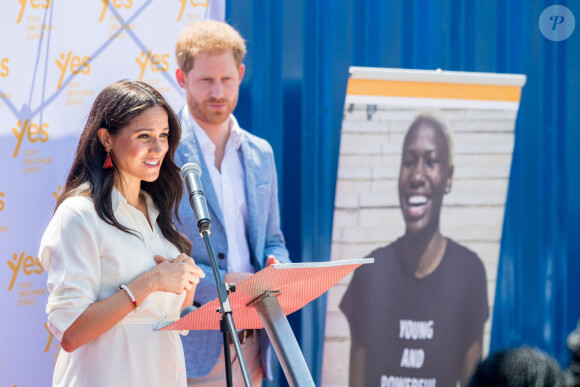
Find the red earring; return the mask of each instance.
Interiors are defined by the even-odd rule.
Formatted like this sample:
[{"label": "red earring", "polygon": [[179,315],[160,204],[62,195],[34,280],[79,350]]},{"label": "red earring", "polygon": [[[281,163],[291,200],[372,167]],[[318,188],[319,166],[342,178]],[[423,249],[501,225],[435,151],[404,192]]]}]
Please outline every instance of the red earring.
[{"label": "red earring", "polygon": [[108,169],[113,168],[113,164],[110,155],[110,151],[111,150],[107,149],[107,152],[105,160],[103,165],[103,169]]}]

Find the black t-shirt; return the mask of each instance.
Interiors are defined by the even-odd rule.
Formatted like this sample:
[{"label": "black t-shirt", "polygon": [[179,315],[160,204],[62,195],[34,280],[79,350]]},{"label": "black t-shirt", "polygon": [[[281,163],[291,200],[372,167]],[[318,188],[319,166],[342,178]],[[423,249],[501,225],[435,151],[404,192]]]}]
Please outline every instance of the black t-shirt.
[{"label": "black t-shirt", "polygon": [[425,278],[416,278],[402,263],[402,239],[393,243],[372,252],[369,256],[375,259],[375,263],[362,266],[355,271],[353,278],[340,304],[340,308],[347,317],[352,335],[366,351],[365,376],[364,386],[377,386],[418,385],[443,387],[456,385],[466,351],[483,332],[483,326],[488,317],[487,287],[485,270],[481,261],[475,253],[449,239],[445,253],[438,267]]}]

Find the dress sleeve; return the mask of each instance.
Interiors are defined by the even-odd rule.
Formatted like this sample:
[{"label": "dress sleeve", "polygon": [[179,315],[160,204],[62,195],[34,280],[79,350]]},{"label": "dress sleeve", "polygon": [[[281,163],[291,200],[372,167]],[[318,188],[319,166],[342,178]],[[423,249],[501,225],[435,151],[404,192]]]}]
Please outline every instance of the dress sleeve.
[{"label": "dress sleeve", "polygon": [[[48,317],[48,325],[52,333],[61,341],[63,334],[91,303],[95,302],[98,298],[101,273],[97,233],[97,221],[91,202],[84,198],[74,198],[66,201],[61,204],[50,222],[43,236],[40,247],[39,256],[44,268],[48,273],[47,286],[49,294],[46,310]],[[74,204],[81,204],[80,208]]]}]

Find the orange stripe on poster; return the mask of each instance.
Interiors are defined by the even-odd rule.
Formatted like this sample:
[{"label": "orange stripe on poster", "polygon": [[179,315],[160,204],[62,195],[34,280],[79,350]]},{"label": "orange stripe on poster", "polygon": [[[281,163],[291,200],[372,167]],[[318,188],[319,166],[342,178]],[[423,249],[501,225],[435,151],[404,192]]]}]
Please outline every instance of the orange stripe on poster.
[{"label": "orange stripe on poster", "polygon": [[521,88],[517,86],[489,85],[452,83],[417,82],[401,81],[360,79],[352,78],[348,81],[347,91],[347,95],[389,96],[394,97],[404,97],[427,98],[482,100],[520,102]]}]

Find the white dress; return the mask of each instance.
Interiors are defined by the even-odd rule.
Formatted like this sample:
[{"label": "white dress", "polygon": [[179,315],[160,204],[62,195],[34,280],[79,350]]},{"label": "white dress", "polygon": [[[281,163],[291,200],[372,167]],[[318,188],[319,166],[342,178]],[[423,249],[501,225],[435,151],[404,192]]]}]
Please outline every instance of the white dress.
[{"label": "white dress", "polygon": [[[159,213],[149,195],[145,194],[152,228],[142,213],[130,205],[117,190],[113,189],[112,202],[115,218],[123,225],[140,233],[141,238],[128,234],[104,222],[97,216],[92,200],[87,197],[74,197],[66,199],[57,209],[42,238],[39,254],[42,264],[48,275],[47,284],[49,295],[46,311],[48,315],[48,325],[52,333],[61,341],[63,333],[83,312],[90,304],[110,296],[119,291],[119,285],[128,283],[140,274],[155,267],[154,255],[158,254],[168,258],[175,258],[179,253],[178,249],[164,238],[156,222]],[[152,331],[153,322],[161,320],[177,320],[185,296],[164,292],[153,292],[141,304],[114,327],[96,339],[69,353],[61,349],[54,372],[53,386],[97,386],[107,387],[116,386],[186,386],[186,379],[184,355],[179,333],[175,331]]]}]

